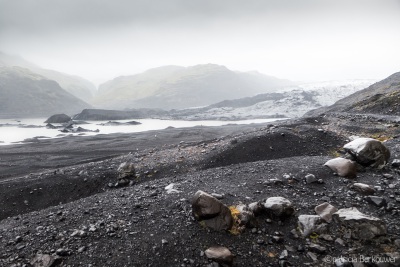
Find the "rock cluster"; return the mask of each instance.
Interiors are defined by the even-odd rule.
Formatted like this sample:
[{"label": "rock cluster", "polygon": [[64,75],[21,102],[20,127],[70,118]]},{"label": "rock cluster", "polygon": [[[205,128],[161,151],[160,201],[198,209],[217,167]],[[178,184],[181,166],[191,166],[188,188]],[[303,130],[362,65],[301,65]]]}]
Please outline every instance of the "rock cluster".
[{"label": "rock cluster", "polygon": [[390,156],[390,152],[388,148],[381,142],[375,139],[369,138],[358,138],[346,144],[345,144],[343,148],[347,154],[346,153],[346,158],[338,157],[327,161],[324,165],[328,167],[340,176],[350,178],[355,178],[357,173],[357,163],[365,167],[369,166],[375,168],[381,169],[388,163]]}]

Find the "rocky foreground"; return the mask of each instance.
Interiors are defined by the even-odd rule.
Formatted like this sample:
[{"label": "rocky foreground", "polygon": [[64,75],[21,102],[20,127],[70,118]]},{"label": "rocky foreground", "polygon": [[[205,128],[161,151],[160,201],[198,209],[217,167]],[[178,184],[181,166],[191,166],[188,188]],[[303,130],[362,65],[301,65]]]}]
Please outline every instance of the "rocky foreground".
[{"label": "rocky foreground", "polygon": [[[162,133],[149,140],[137,143],[136,149],[126,145],[126,139],[135,141],[135,134],[111,139],[102,136],[101,142],[90,139],[74,140],[89,160],[77,154],[77,161],[63,160],[59,154],[59,167],[48,145],[49,163],[36,168],[1,167],[4,175],[0,183],[1,200],[0,243],[0,266],[400,266],[400,164],[399,119],[394,117],[366,115],[351,115],[342,113],[255,126],[229,131],[223,127],[220,136],[215,129],[208,131],[168,129],[164,137],[168,142],[158,140]],[[16,153],[0,151],[1,159],[18,165],[18,158],[35,160],[31,155],[44,149],[39,143],[25,148],[18,147],[8,150]],[[373,149],[368,152],[358,145],[345,145],[357,138],[353,135],[375,139]]]}]

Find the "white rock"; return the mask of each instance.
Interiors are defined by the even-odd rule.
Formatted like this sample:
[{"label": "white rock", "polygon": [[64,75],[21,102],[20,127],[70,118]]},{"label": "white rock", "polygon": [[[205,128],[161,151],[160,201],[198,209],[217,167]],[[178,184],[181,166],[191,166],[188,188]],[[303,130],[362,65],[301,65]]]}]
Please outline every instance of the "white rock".
[{"label": "white rock", "polygon": [[339,157],[329,160],[323,165],[328,167],[339,175],[339,176],[351,178],[355,178],[356,177],[357,169],[355,162],[351,161],[351,160]]},{"label": "white rock", "polygon": [[333,218],[336,222],[341,224],[345,228],[351,231],[351,237],[355,239],[367,240],[372,239],[378,236],[386,235],[387,231],[385,223],[381,219],[364,214],[359,211],[355,207],[337,210],[337,212],[333,214]]},{"label": "white rock", "polygon": [[316,215],[300,215],[298,218],[298,225],[300,232],[303,237],[305,237],[309,236],[313,232],[317,233],[321,233],[325,231],[326,229],[326,224],[324,224],[320,216]]},{"label": "white rock", "polygon": [[292,204],[288,199],[281,197],[269,197],[264,204],[265,209],[270,212],[277,216],[289,216],[293,214],[294,213],[294,209]]},{"label": "white rock", "polygon": [[359,163],[366,166],[370,166],[374,167],[381,168],[387,164],[390,157],[390,151],[379,141],[375,139],[369,138],[358,138],[348,143],[343,147],[345,151],[349,152],[355,159]]},{"label": "white rock", "polygon": [[167,192],[167,194],[175,193],[179,193],[182,192],[174,188],[175,184],[173,183],[172,183],[168,185],[164,188]]}]

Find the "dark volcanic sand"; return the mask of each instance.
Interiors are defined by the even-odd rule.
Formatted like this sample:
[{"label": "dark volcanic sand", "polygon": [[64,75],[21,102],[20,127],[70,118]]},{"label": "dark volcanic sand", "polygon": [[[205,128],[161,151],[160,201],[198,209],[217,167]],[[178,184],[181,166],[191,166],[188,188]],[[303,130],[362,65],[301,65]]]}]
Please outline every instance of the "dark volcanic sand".
[{"label": "dark volcanic sand", "polygon": [[[391,203],[392,209],[379,208],[367,203],[363,197],[348,187],[353,181],[335,176],[331,171],[322,166],[326,160],[335,157],[350,134],[369,136],[378,132],[392,136],[398,136],[398,130],[391,121],[358,120],[351,117],[314,118],[260,125],[187,128],[144,133],[46,140],[39,143],[20,146],[0,147],[1,168],[0,195],[2,218],[14,216],[0,221],[0,266],[21,266],[29,263],[36,253],[55,254],[57,249],[63,249],[60,266],[206,266],[211,262],[201,253],[211,245],[228,246],[235,255],[235,266],[333,266],[322,261],[325,256],[378,255],[399,250],[394,241],[400,238],[400,199],[399,171],[389,166],[382,170],[367,169],[359,173],[355,181],[383,187],[383,191],[375,193]],[[388,228],[388,236],[365,243],[355,240],[345,240],[345,246],[319,238],[312,240],[328,249],[314,262],[309,255],[310,240],[295,237],[289,232],[297,227],[297,216],[301,214],[315,214],[313,207],[326,201],[339,208],[356,207],[362,212],[384,219]],[[223,232],[215,232],[205,229],[192,218],[190,200],[197,189],[224,195],[222,202],[228,205],[246,204],[273,196],[282,196],[292,201],[296,208],[295,216],[282,220],[264,215],[258,217],[256,226],[236,236]],[[134,162],[139,176],[132,187],[111,188],[107,185],[116,181],[116,168],[124,161]],[[395,138],[386,143],[392,152],[392,159],[400,155],[400,142]],[[324,183],[304,184],[304,175],[311,172]],[[286,260],[293,265],[279,265],[279,255],[285,250],[289,251]],[[167,194],[163,187],[174,182],[179,193]],[[333,227],[333,238],[342,237],[341,230]],[[85,236],[73,236],[74,230],[84,230]],[[283,237],[282,242],[275,242],[273,236]],[[382,174],[392,174],[392,180],[385,179]],[[281,183],[267,183],[271,179],[280,179]],[[287,173],[291,179],[284,178]]]}]

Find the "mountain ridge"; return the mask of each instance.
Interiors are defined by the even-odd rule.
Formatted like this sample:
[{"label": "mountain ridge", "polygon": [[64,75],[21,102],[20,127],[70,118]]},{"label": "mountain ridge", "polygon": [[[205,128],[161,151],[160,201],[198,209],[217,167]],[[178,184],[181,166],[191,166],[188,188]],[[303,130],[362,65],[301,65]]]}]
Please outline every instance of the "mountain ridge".
[{"label": "mountain ridge", "polygon": [[[264,92],[270,92],[285,87],[294,85],[294,82],[260,74],[233,71],[224,66],[215,64],[200,64],[195,66],[183,67],[171,65],[151,69],[135,75],[117,77],[112,80],[102,84],[99,88],[98,94],[91,103],[96,107],[117,109],[132,108],[161,108],[165,109],[180,108],[186,108],[198,106],[206,106],[223,100],[249,96]],[[114,99],[110,100],[113,95]]]},{"label": "mountain ridge", "polygon": [[3,117],[22,117],[45,116],[52,115],[56,113],[65,113],[72,114],[77,113],[83,109],[90,107],[90,105],[61,88],[56,81],[50,80],[45,77],[33,72],[28,69],[19,67],[3,67],[0,67],[0,115]]},{"label": "mountain ridge", "polygon": [[48,79],[56,81],[63,89],[77,97],[87,102],[93,97],[97,90],[96,88],[92,83],[85,79],[76,75],[72,75],[60,72],[53,70],[41,68],[41,67],[33,63],[26,60],[19,56],[15,56],[6,54],[0,51],[0,66],[7,67],[11,67],[16,66],[28,69],[33,72],[42,75]]},{"label": "mountain ridge", "polygon": [[338,112],[369,113],[391,115],[400,115],[400,72],[397,72],[382,80],[377,82],[362,90],[356,92],[344,98],[339,100],[331,106],[325,107],[310,111],[305,115],[309,116],[313,116],[327,113]]}]

